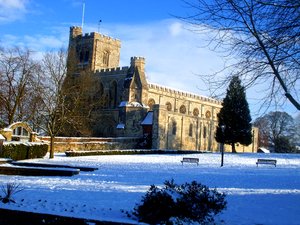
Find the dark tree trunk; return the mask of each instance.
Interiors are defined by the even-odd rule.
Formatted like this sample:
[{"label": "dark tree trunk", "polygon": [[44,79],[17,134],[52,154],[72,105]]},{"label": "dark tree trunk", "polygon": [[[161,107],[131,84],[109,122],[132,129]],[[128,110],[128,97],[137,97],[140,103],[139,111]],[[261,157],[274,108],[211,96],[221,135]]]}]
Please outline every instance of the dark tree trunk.
[{"label": "dark tree trunk", "polygon": [[55,137],[54,136],[50,136],[50,157],[48,158],[51,158],[49,159],[54,158],[54,139]]},{"label": "dark tree trunk", "polygon": [[232,153],[237,153],[235,147],[235,143],[231,143],[232,149]]}]

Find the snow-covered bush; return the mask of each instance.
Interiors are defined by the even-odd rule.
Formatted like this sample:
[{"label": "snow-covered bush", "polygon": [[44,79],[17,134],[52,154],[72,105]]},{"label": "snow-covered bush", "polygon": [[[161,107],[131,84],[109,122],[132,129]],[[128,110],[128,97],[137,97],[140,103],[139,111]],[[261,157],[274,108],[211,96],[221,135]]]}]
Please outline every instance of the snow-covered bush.
[{"label": "snow-covered bush", "polygon": [[225,194],[219,192],[215,189],[210,189],[206,186],[194,181],[180,185],[175,184],[173,180],[164,182],[164,187],[160,188],[152,185],[142,200],[141,204],[135,206],[133,214],[139,221],[151,224],[179,224],[184,222],[191,223],[199,222],[198,223],[214,222],[214,216],[226,208]]},{"label": "snow-covered bush", "polygon": [[25,142],[6,142],[3,146],[2,150],[0,153],[0,157],[5,158],[10,158],[14,160],[20,160],[36,158],[41,158],[45,156],[48,150],[48,145],[45,143]]}]

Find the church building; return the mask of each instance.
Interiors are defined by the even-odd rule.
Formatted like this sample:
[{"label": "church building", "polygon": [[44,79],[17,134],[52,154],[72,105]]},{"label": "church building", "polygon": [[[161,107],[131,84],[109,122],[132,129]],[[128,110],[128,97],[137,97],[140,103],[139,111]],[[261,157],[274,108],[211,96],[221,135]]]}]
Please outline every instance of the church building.
[{"label": "church building", "polygon": [[[219,146],[214,137],[217,124],[217,115],[222,106],[220,101],[211,98],[180,91],[147,82],[145,72],[146,60],[142,57],[131,57],[129,67],[119,67],[121,43],[121,41],[95,32],[88,34],[82,34],[82,27],[71,27],[69,39],[69,53],[74,52],[77,66],[81,71],[88,70],[97,78],[93,88],[94,94],[93,101],[100,101],[103,103],[93,112],[94,124],[88,128],[93,136],[100,137],[144,137],[147,143],[143,143],[148,147],[154,149],[166,149],[219,151]],[[249,152],[256,152],[257,147],[253,145],[246,147]]]}]

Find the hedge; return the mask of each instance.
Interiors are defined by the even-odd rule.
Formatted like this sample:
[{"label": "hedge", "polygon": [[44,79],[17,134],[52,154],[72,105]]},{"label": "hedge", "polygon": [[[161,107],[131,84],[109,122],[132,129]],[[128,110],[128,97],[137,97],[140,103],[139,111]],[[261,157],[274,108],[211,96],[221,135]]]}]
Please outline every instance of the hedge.
[{"label": "hedge", "polygon": [[48,145],[44,143],[22,142],[8,142],[3,145],[2,151],[0,153],[0,158],[10,158],[14,160],[20,160],[38,158],[43,158],[46,154],[48,150]]},{"label": "hedge", "polygon": [[79,156],[84,156],[103,155],[128,155],[147,154],[194,154],[205,153],[203,152],[198,151],[180,150],[156,150],[150,149],[152,150],[144,149],[135,149],[129,150],[131,149],[128,149],[124,150],[98,150],[78,151],[67,151],[65,152],[66,156],[72,157]]}]

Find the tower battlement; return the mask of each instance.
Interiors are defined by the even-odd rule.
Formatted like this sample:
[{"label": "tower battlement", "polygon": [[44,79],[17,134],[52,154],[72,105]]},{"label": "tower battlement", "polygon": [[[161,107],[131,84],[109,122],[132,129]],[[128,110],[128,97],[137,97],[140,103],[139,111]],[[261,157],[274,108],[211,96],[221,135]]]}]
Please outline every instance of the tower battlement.
[{"label": "tower battlement", "polygon": [[83,38],[84,39],[102,39],[100,40],[111,42],[116,42],[119,46],[121,43],[122,42],[118,39],[107,36],[96,32],[84,33],[83,35],[82,30],[82,28],[78,26],[74,26],[70,27],[70,38],[73,39],[79,37]]},{"label": "tower battlement", "polygon": [[82,38],[91,39],[89,38],[95,39],[99,39],[103,41],[110,42],[114,42],[118,44],[119,45],[121,45],[121,41],[118,39],[107,36],[96,32],[92,32],[90,33],[85,33],[83,37],[82,35]]},{"label": "tower battlement", "polygon": [[145,57],[141,57],[133,56],[135,57],[131,57],[131,61],[145,61]]},{"label": "tower battlement", "polygon": [[84,68],[88,68],[93,71],[109,68],[114,68],[119,66],[120,56],[121,40],[117,39],[95,32],[87,33],[83,34],[82,27],[73,26],[70,27],[69,46],[69,51],[73,51],[77,60],[79,65],[84,65]]},{"label": "tower battlement", "polygon": [[101,75],[115,75],[126,74],[129,68],[130,67],[127,66],[123,67],[119,67],[111,68],[96,70],[95,73],[97,74],[101,73]]},{"label": "tower battlement", "polygon": [[143,57],[138,57],[134,56],[136,57],[131,57],[131,66],[134,67],[139,67],[141,70],[142,71],[144,72],[145,64],[145,58]]}]

